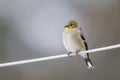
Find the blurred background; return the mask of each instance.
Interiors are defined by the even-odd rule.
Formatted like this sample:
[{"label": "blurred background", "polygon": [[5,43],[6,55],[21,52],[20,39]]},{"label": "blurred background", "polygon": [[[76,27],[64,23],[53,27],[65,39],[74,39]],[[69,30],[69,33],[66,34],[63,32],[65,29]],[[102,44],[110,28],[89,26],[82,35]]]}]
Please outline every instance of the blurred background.
[{"label": "blurred background", "polygon": [[[64,27],[69,20],[74,20],[78,21],[83,30],[87,40],[90,49],[91,49],[118,44],[120,43],[120,0],[0,0],[0,63],[20,60],[37,58],[55,55],[64,54],[66,53],[62,41],[62,32],[64,31]],[[93,53],[90,56],[95,66],[95,68],[91,70],[88,70],[84,61],[81,57],[64,58],[46,61],[32,63],[13,66],[10,67],[0,68],[0,80],[81,80],[120,80],[120,48],[117,49],[110,50]]]}]

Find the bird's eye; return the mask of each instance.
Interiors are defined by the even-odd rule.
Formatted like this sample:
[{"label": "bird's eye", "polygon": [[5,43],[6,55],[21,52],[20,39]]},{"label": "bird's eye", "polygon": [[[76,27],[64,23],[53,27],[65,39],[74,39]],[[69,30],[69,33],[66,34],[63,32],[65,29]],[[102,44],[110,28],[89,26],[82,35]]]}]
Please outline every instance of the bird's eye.
[{"label": "bird's eye", "polygon": [[73,26],[73,24],[70,24],[70,26]]}]

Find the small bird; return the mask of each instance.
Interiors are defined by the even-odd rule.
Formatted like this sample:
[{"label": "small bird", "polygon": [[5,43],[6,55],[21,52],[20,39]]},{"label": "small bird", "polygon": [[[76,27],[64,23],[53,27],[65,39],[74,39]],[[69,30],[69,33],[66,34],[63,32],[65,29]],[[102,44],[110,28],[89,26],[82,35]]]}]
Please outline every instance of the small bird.
[{"label": "small bird", "polygon": [[[71,57],[71,53],[76,53],[76,55],[80,55],[78,54],[81,50],[82,51],[88,50],[88,46],[85,38],[81,28],[79,27],[77,22],[73,20],[69,21],[67,25],[66,24],[65,29],[63,33],[63,43],[65,47],[65,48],[68,52],[68,56]],[[80,54],[84,59],[89,69],[90,68],[94,68],[94,67],[89,57],[89,54],[87,53],[83,54]]]}]

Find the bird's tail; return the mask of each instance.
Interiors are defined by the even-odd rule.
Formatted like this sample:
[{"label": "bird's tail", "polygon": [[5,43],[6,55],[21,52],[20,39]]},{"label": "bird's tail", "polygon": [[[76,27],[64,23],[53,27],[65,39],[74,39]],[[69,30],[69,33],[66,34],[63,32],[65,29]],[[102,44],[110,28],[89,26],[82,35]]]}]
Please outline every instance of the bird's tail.
[{"label": "bird's tail", "polygon": [[84,59],[88,67],[88,69],[93,68],[94,68],[94,66],[90,59],[89,60],[89,56],[88,58]]}]

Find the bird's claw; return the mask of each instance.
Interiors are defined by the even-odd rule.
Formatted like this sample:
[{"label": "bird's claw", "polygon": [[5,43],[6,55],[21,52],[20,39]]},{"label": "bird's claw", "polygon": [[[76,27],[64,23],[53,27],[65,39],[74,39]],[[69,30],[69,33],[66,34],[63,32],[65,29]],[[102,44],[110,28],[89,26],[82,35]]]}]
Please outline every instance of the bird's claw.
[{"label": "bird's claw", "polygon": [[71,54],[73,52],[69,52],[68,55],[68,57],[72,57]]},{"label": "bird's claw", "polygon": [[79,52],[81,51],[79,50],[77,50],[76,53],[77,56],[80,56]]}]

